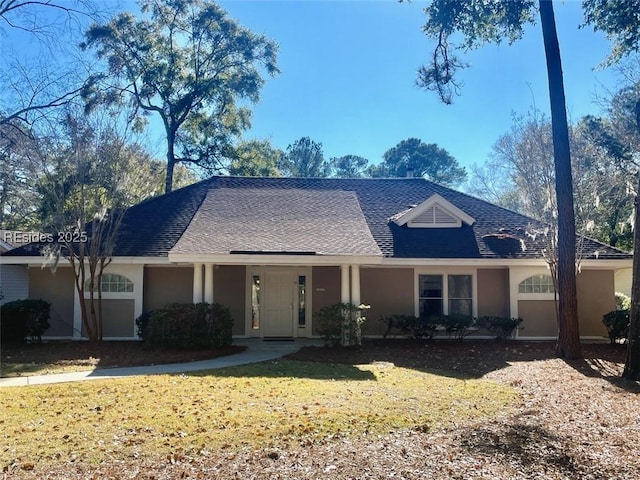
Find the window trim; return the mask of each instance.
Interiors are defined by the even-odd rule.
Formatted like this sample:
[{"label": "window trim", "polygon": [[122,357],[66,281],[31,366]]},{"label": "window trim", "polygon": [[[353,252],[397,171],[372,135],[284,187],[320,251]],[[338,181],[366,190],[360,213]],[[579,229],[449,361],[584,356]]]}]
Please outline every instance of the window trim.
[{"label": "window trim", "polygon": [[439,275],[443,277],[443,315],[449,315],[449,296],[448,279],[449,275],[467,275],[471,277],[472,311],[472,316],[477,318],[478,314],[477,276],[477,269],[471,269],[464,267],[457,268],[453,267],[448,269],[434,268],[414,268],[414,312],[415,316],[420,316],[420,275]]}]

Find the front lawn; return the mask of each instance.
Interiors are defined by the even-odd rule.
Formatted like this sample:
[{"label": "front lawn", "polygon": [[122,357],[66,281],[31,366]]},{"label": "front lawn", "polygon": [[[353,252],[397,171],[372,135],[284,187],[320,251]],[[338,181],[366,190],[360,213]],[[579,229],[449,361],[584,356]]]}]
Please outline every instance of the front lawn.
[{"label": "front lawn", "polygon": [[309,347],[278,361],[178,376],[155,376],[43,386],[0,388],[0,464],[6,478],[78,480],[112,479],[169,480],[177,479],[351,479],[369,478],[436,479],[570,480],[575,478],[601,480],[628,480],[640,478],[640,383],[619,380],[626,350],[621,345],[595,344],[583,346],[584,360],[566,361],[554,357],[554,342],[465,342],[368,341],[363,348],[333,349]]},{"label": "front lawn", "polygon": [[467,425],[509,408],[518,397],[512,388],[481,380],[462,380],[396,366],[384,362],[356,366],[282,360],[187,375],[142,377],[115,380],[0,389],[0,403],[4,407],[0,425],[0,465],[10,472],[44,472],[55,466],[79,464],[96,465],[103,461],[130,462],[139,459],[162,462],[167,459],[204,458],[221,452],[273,447],[280,449],[307,444],[321,444],[343,438],[373,437],[404,429],[427,432]]},{"label": "front lawn", "polygon": [[215,349],[150,349],[138,341],[108,341],[96,343],[84,341],[53,341],[39,344],[29,344],[14,346],[2,346],[0,354],[0,377],[10,377],[51,374],[119,367],[126,367],[159,364],[178,363],[209,359],[242,351],[246,347],[234,345],[228,347]]}]

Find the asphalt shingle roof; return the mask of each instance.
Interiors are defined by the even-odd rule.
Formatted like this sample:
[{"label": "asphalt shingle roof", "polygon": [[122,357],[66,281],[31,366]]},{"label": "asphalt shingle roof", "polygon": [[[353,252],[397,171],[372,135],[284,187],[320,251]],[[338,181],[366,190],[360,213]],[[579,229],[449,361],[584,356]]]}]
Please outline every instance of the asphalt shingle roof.
[{"label": "asphalt shingle roof", "polygon": [[[129,209],[124,218],[114,256],[167,256],[169,251],[186,252],[191,248],[210,253],[232,250],[305,251],[330,252],[339,247],[340,251],[373,252],[372,238],[382,256],[400,258],[541,258],[546,242],[543,234],[531,236],[526,233],[532,229],[543,229],[544,225],[530,218],[423,179],[365,179],[214,177],[201,182],[144,202]],[[397,225],[389,219],[437,193],[476,220],[473,225],[459,228],[412,228]],[[582,258],[627,259],[632,255],[586,238],[582,248]],[[35,255],[39,247],[32,245],[13,250],[3,255]],[[499,235],[508,237],[506,242],[486,235]],[[250,219],[253,225],[244,224],[242,218]],[[365,232],[363,221],[368,227],[369,235]]]},{"label": "asphalt shingle roof", "polygon": [[210,189],[189,226],[173,248],[170,253],[227,254],[234,251],[245,252],[278,252],[299,253],[304,252],[322,255],[382,255],[369,230],[355,193],[351,191],[327,190],[245,188],[224,188]]}]

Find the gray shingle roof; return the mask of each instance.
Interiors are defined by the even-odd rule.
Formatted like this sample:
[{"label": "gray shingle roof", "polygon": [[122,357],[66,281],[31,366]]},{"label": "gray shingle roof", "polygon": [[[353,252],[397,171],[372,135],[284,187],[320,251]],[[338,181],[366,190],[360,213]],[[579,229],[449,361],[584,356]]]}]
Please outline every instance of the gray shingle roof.
[{"label": "gray shingle roof", "polygon": [[[339,247],[342,251],[369,252],[374,248],[369,239],[373,239],[383,256],[398,258],[461,258],[465,259],[494,258],[541,258],[545,243],[543,234],[532,238],[525,233],[529,227],[544,227],[538,221],[423,179],[337,179],[315,178],[213,177],[199,183],[144,202],[129,209],[125,215],[114,255],[119,256],[167,256],[169,251],[186,252],[191,248],[217,250],[252,250],[256,249],[330,252]],[[418,205],[436,193],[475,219],[475,224],[458,228],[430,228],[420,229],[397,225],[388,219],[412,205]],[[629,254],[590,239],[584,239],[582,258],[617,259],[632,258]],[[513,236],[515,248],[497,248],[487,235],[505,233]],[[10,251],[3,255],[33,255],[39,252],[37,244]],[[255,228],[244,224],[239,219],[245,217],[257,223]],[[364,232],[363,221],[368,225],[369,235]],[[509,246],[510,242],[497,242],[498,246],[503,244]],[[226,232],[219,238],[216,232]],[[288,233],[281,236],[279,230]]]},{"label": "gray shingle roof", "polygon": [[295,253],[306,252],[321,255],[357,255],[378,256],[382,255],[369,230],[355,193],[351,191],[329,190],[242,188],[223,187],[210,190],[187,229],[172,249],[170,253],[199,254],[227,254],[234,251],[247,252],[283,252]]}]

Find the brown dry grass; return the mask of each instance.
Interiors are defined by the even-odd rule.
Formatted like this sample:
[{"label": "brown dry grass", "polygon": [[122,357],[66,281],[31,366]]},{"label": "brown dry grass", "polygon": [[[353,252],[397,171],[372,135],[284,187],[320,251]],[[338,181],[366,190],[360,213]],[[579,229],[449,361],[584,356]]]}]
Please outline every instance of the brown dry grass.
[{"label": "brown dry grass", "polygon": [[461,344],[374,344],[360,350],[305,349],[292,358],[350,365],[365,363],[393,361],[396,366],[461,379],[483,378],[516,389],[522,397],[516,407],[474,423],[435,429],[405,428],[382,433],[342,436],[316,441],[282,444],[276,442],[259,448],[234,448],[198,454],[149,459],[104,458],[100,465],[69,463],[44,471],[10,471],[15,478],[58,478],[62,479],[123,478],[147,479],[206,478],[358,479],[362,478],[507,479],[640,479],[640,386],[634,382],[623,382],[618,379],[624,352],[620,347],[604,345],[586,346],[584,361],[566,362],[553,357],[553,346],[549,344],[505,344],[465,342]]},{"label": "brown dry grass", "polygon": [[0,353],[0,377],[11,377],[50,374],[106,368],[123,367],[186,362],[209,359],[242,351],[245,347],[233,346],[216,349],[150,349],[140,342],[122,341],[92,343],[84,341],[54,341],[37,344],[28,344],[16,346],[2,346]]}]

